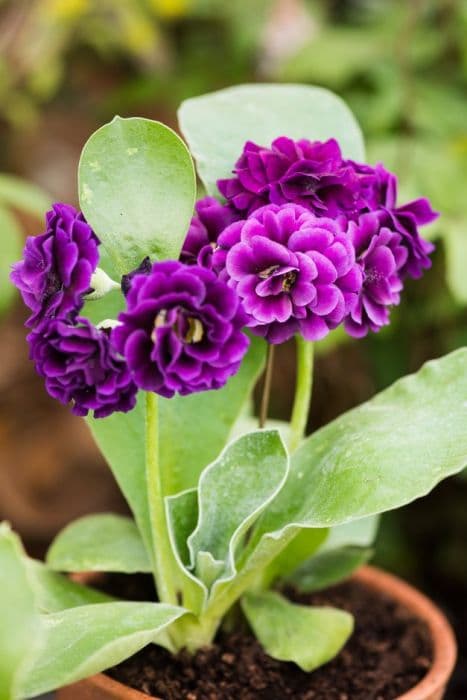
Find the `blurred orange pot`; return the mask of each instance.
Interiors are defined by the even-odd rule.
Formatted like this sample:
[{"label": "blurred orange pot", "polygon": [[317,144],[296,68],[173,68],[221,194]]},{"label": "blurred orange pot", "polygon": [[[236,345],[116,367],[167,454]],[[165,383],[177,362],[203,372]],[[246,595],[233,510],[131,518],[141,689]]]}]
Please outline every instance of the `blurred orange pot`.
[{"label": "blurred orange pot", "polygon": [[[427,597],[400,579],[375,568],[370,566],[361,568],[354,577],[363,584],[378,590],[395,599],[413,614],[423,620],[429,628],[432,638],[434,662],[425,677],[415,687],[393,700],[442,700],[456,661],[456,644],[453,632],[444,615]],[[122,684],[103,674],[99,674],[61,689],[57,692],[57,700],[148,700],[149,696]],[[84,581],[89,577],[85,576],[80,580]]]}]

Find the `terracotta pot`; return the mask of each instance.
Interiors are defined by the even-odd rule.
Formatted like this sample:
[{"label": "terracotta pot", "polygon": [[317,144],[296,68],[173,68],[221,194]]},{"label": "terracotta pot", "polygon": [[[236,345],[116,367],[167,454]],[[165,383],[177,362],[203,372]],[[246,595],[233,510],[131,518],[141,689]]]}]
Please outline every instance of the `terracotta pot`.
[{"label": "terracotta pot", "polygon": [[[357,580],[394,598],[416,616],[425,621],[431,633],[434,652],[433,664],[427,674],[418,685],[394,700],[442,700],[456,660],[456,644],[453,632],[444,615],[428,598],[400,579],[370,566],[361,569],[354,575]],[[149,696],[126,686],[101,673],[92,677],[61,689],[57,692],[57,700],[148,700]]]}]

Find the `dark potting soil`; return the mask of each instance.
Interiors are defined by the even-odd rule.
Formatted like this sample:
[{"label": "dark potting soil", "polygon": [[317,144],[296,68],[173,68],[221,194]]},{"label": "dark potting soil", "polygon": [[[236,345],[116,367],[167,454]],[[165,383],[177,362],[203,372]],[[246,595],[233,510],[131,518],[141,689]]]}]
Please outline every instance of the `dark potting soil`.
[{"label": "dark potting soil", "polygon": [[[346,646],[334,660],[311,674],[303,673],[295,664],[276,661],[267,656],[246,627],[233,633],[220,632],[213,647],[202,649],[192,657],[183,651],[174,656],[153,644],[107,672],[114,679],[162,700],[306,700],[393,700],[420,682],[430,666],[432,657],[431,641],[425,625],[392,599],[354,581],[349,581],[319,593],[303,595],[287,589],[288,597],[303,604],[332,605],[353,613],[356,621],[355,631]],[[121,597],[144,600],[153,599],[154,593],[149,577],[119,576],[112,577],[105,585],[105,590]]]}]

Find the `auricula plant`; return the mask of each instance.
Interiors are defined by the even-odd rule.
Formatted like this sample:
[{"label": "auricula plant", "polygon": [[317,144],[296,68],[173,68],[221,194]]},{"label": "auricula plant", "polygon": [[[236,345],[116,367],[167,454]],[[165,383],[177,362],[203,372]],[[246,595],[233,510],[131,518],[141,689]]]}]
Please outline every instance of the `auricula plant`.
[{"label": "auricula plant", "polygon": [[[395,176],[383,167],[366,165],[359,128],[343,102],[323,89],[292,85],[255,85],[234,88],[186,101],[180,109],[180,126],[208,194],[195,202],[195,172],[188,147],[165,125],[144,119],[117,117],[90,137],[79,164],[80,210],[56,203],[46,217],[46,232],[27,241],[23,259],[13,267],[12,278],[32,313],[27,321],[31,357],[50,394],[86,419],[132,511],[132,518],[107,514],[89,516],[71,524],[52,542],[45,565],[28,559],[6,524],[0,536],[0,650],[0,696],[32,696],[107,669],[150,643],[193,653],[213,640],[233,607],[240,611],[268,654],[311,671],[336,655],[352,632],[353,617],[338,608],[298,607],[280,592],[284,581],[309,592],[340,580],[369,558],[378,514],[425,495],[439,480],[462,469],[467,461],[466,401],[467,395],[466,350],[436,360],[306,438],[304,434],[310,404],[314,345],[338,327],[358,339],[389,324],[391,308],[399,303],[405,282],[429,268],[433,245],[422,237],[418,228],[437,217],[426,198],[400,204]],[[295,399],[290,424],[267,420],[267,404],[274,345],[296,339],[297,373]],[[158,601],[120,601],[70,580],[65,574],[84,571],[153,574]],[[251,394],[266,365],[265,395],[258,420],[251,414]]]}]

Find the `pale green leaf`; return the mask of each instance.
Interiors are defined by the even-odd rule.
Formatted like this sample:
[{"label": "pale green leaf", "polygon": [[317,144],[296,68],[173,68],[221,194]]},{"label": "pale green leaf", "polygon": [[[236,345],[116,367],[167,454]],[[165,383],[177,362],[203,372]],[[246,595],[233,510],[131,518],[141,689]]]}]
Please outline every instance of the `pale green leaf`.
[{"label": "pale green leaf", "polygon": [[307,592],[321,590],[338,583],[348,577],[372,556],[373,550],[368,547],[361,547],[348,545],[332,550],[325,550],[319,553],[301,565],[288,579],[299,591]]},{"label": "pale green leaf", "polygon": [[87,422],[99,447],[113,472],[115,478],[131,509],[147,550],[148,556],[152,557],[152,551],[153,547],[148,504],[145,465],[145,420],[144,397],[140,392],[135,409],[128,413],[116,412],[104,419],[87,418]]},{"label": "pale green leaf", "polygon": [[270,584],[278,579],[285,579],[291,574],[304,562],[313,556],[327,538],[329,530],[325,528],[304,528],[299,530],[295,536],[290,542],[273,560],[267,568],[262,577],[263,585]]},{"label": "pale green leaf", "polygon": [[372,515],[367,517],[352,521],[330,528],[328,537],[320,551],[336,549],[347,546],[369,547],[373,544],[377,534],[380,517],[379,515]]},{"label": "pale green leaf", "polygon": [[265,342],[258,338],[252,338],[251,345],[238,373],[228,381],[227,385],[220,390],[197,393],[186,396],[159,400],[161,445],[160,456],[163,472],[169,477],[166,485],[167,493],[172,494],[197,486],[200,474],[204,468],[216,458],[225,445],[234,424],[240,415],[263,368],[265,357]]},{"label": "pale green leaf", "polygon": [[42,647],[33,667],[21,684],[22,695],[33,696],[69,684],[104,670],[131,656],[149,643],[157,641],[159,635],[173,622],[186,612],[181,608],[163,604],[131,602],[113,602],[94,605],[82,606],[43,616],[44,638]]},{"label": "pale green leaf", "polygon": [[69,608],[112,601],[111,597],[93,588],[72,581],[67,577],[47,568],[42,562],[26,558],[26,565],[31,585],[35,594],[36,605],[39,611],[45,613],[58,612]]},{"label": "pale green leaf", "polygon": [[296,139],[304,138],[323,140],[334,137],[338,140],[346,157],[364,161],[364,148],[360,129],[353,115],[342,100],[324,88],[293,84],[273,85],[268,83],[236,86],[206,95],[189,99],[182,103],[179,113],[179,120],[182,131],[196,160],[200,176],[210,194],[217,194],[216,180],[222,178],[229,177],[246,141],[250,140],[260,145],[268,146],[277,137],[284,135]]},{"label": "pale green leaf", "polygon": [[200,614],[207,598],[207,587],[189,570],[190,556],[188,545],[188,539],[195,529],[198,519],[198,496],[197,489],[190,489],[165,499],[169,534],[172,547],[178,567],[178,585],[182,592],[184,606],[195,614]]},{"label": "pale green leaf", "polygon": [[15,700],[19,697],[18,684],[29,668],[31,657],[40,641],[41,633],[40,619],[36,609],[34,593],[28,575],[25,556],[18,537],[14,534],[6,523],[1,523],[0,528],[0,688],[0,699],[5,700]]},{"label": "pale green leaf", "polygon": [[46,211],[50,208],[52,201],[50,196],[37,186],[11,174],[0,174],[0,202],[6,205],[27,213],[32,215],[40,219],[44,219]]},{"label": "pale green leaf", "polygon": [[80,205],[87,219],[101,240],[120,274],[131,271],[148,255],[154,260],[177,259],[186,234],[193,209],[196,187],[193,164],[188,150],[181,139],[167,126],[148,119],[115,117],[112,121],[96,131],[84,146],[79,166],[79,185]]},{"label": "pale green leaf", "polygon": [[191,563],[197,574],[208,586],[222,575],[229,577],[234,573],[237,548],[243,536],[282,487],[288,470],[288,455],[278,432],[262,430],[247,434],[227,446],[218,459],[201,474],[198,490],[199,516],[197,527],[187,541],[191,555]]},{"label": "pale green leaf", "polygon": [[270,591],[250,593],[242,598],[242,608],[256,636],[267,653],[274,658],[283,661],[292,661],[305,671],[309,672],[326,663],[336,656],[348,639],[353,630],[353,618],[349,613],[330,607],[315,607],[293,604],[277,593]]},{"label": "pale green leaf", "polygon": [[151,565],[140,534],[134,522],[129,518],[107,513],[106,514],[90,515],[81,518],[70,524],[56,537],[47,553],[47,563],[53,570],[70,572],[77,571],[100,571],[130,573],[151,572]]},{"label": "pale green leaf", "polygon": [[23,239],[20,227],[15,218],[9,211],[0,206],[0,308],[0,314],[7,310],[14,297],[16,291],[10,279],[11,265],[21,258],[23,243]]},{"label": "pale green leaf", "polygon": [[467,349],[461,349],[438,360],[429,362],[417,373],[401,379],[369,401],[346,413],[306,439],[293,456],[291,469],[286,485],[258,524],[258,533],[274,532],[295,523],[303,527],[322,527],[336,525],[399,507],[427,493],[442,479],[461,470],[467,463]]}]

